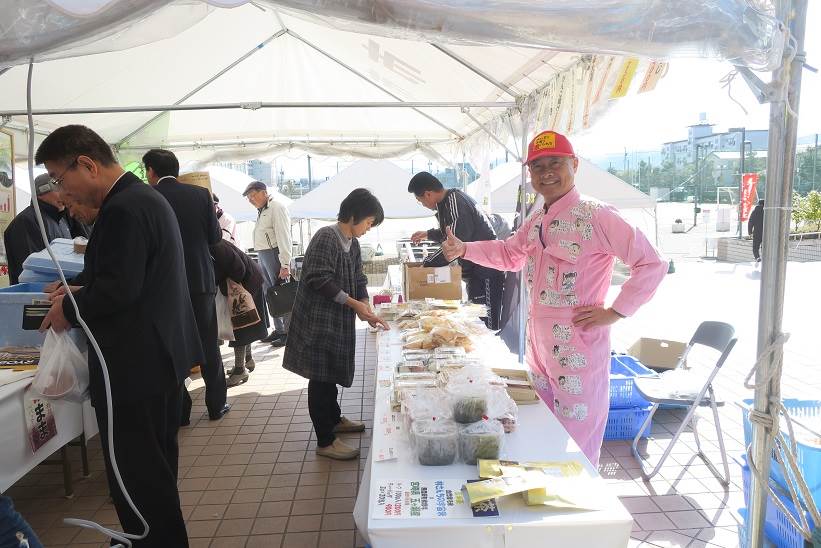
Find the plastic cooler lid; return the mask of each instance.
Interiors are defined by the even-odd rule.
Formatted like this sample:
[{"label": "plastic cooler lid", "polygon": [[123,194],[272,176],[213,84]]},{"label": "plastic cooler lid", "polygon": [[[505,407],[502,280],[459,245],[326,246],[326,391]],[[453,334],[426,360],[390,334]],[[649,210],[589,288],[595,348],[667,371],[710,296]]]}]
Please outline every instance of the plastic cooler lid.
[{"label": "plastic cooler lid", "polygon": [[[80,254],[74,252],[73,240],[58,238],[51,242],[52,248],[57,259],[64,271],[66,275],[73,276],[79,274],[84,269],[84,255]],[[57,267],[49,255],[47,249],[33,253],[24,261],[23,266],[25,270],[43,273],[57,273]]]}]

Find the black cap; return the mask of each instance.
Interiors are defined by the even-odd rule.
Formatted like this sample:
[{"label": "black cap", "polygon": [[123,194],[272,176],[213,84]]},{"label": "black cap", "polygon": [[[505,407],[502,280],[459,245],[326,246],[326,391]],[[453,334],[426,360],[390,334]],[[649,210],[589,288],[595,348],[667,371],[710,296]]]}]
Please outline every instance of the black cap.
[{"label": "black cap", "polygon": [[268,189],[265,184],[259,181],[250,182],[243,193],[243,196],[247,196],[251,192],[256,190],[260,190],[264,191]]}]

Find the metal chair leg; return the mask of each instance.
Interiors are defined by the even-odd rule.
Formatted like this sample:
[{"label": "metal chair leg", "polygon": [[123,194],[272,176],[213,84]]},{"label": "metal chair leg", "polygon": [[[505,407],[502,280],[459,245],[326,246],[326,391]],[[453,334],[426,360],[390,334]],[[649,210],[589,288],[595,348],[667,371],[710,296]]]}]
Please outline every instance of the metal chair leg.
[{"label": "metal chair leg", "polygon": [[[634,455],[639,462],[642,472],[642,477],[646,480],[648,480],[658,473],[678,440],[685,429],[693,420],[694,414],[697,408],[697,403],[690,406],[688,412],[657,463],[648,474],[644,459],[640,457],[637,451],[637,441],[643,430],[646,426],[646,422],[643,426],[638,436],[634,439],[633,448]],[[653,412],[658,408],[658,404],[654,404]],[[653,413],[651,411],[651,418]]]},{"label": "metal chair leg", "polygon": [[[639,462],[642,470],[642,475],[645,479],[649,479],[658,472],[658,467],[648,474],[646,471],[643,458],[638,451],[638,444],[643,434],[650,424],[655,413],[659,409],[659,404],[653,404],[647,418],[645,420],[641,426],[637,434],[634,438],[631,445],[631,449],[635,459]],[[662,457],[663,462],[664,457]]]},{"label": "metal chair leg", "polygon": [[[698,445],[698,455],[704,462],[717,479],[725,486],[729,485],[730,481],[729,467],[723,437],[723,433],[721,429],[717,405],[711,392],[710,408],[711,407],[715,424],[722,461],[724,472],[722,476],[714,464],[701,449],[700,445]],[[697,434],[696,439],[698,440]]]}]

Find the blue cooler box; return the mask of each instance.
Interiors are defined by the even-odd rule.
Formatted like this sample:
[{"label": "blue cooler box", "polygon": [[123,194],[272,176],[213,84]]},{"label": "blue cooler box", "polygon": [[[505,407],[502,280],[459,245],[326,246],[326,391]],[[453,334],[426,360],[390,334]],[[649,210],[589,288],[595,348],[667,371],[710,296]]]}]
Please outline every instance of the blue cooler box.
[{"label": "blue cooler box", "polygon": [[[52,249],[67,278],[73,277],[79,274],[84,269],[84,254],[79,254],[74,252],[73,240],[69,239],[56,238],[51,244]],[[42,251],[36,252],[27,257],[23,264],[24,270],[40,274],[53,275],[53,279],[57,279],[58,271],[57,266],[51,258],[47,250],[43,249]]]},{"label": "blue cooler box", "polygon": [[[31,331],[22,329],[23,305],[31,304],[35,301],[44,301],[49,299],[43,291],[45,283],[22,283],[0,289],[0,346],[32,346],[41,347],[45,339],[45,334],[35,330]],[[71,329],[71,335],[81,352],[86,350],[86,337],[81,329]]]}]

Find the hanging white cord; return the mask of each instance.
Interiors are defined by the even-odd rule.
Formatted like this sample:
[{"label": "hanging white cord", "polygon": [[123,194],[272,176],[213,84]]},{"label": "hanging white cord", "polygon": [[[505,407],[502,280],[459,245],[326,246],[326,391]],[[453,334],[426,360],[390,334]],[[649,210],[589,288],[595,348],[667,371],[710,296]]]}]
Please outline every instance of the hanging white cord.
[{"label": "hanging white cord", "polygon": [[107,411],[108,448],[112,470],[124,497],[131,508],[143,524],[144,532],[140,535],[125,533],[112,530],[89,520],[70,518],[64,519],[64,523],[95,530],[121,543],[112,548],[130,548],[133,540],[141,540],[147,537],[150,529],[148,524],[137,508],[126,489],[116,462],[113,429],[113,408],[109,375],[105,359],[97,342],[90,329],[82,318],[79,309],[60,265],[51,247],[41,214],[34,179],[34,128],[31,97],[33,66],[35,60],[31,59],[29,65],[27,85],[28,153],[28,169],[33,206],[43,240],[49,255],[57,268],[60,280],[65,288],[66,298],[70,299],[75,311],[78,323],[81,325],[100,361],[105,388]]}]

